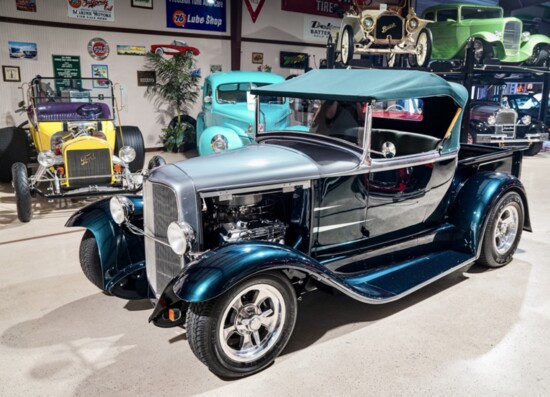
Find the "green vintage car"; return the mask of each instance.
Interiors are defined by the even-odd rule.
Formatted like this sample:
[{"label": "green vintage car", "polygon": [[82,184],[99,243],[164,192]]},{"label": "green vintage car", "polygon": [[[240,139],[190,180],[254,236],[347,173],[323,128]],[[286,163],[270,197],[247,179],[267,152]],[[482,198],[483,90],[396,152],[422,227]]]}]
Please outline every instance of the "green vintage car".
[{"label": "green vintage car", "polygon": [[470,38],[474,39],[474,52],[477,63],[484,63],[491,58],[498,58],[502,63],[524,64],[534,66],[543,66],[548,59],[550,38],[540,34],[532,34],[522,30],[523,24],[520,19],[513,17],[503,17],[503,8],[496,6],[484,6],[468,4],[446,4],[427,8],[423,14],[423,18],[434,21],[430,26],[433,37],[432,59],[440,60],[463,59],[465,55],[465,48]]}]

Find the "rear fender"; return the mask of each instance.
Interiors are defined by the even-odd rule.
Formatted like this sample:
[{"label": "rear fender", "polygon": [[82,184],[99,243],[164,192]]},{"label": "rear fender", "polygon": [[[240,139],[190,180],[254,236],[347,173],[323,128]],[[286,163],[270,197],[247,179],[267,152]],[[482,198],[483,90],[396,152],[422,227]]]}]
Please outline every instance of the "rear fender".
[{"label": "rear fender", "polygon": [[454,249],[478,256],[486,226],[487,219],[491,210],[502,196],[511,190],[518,193],[522,200],[525,212],[524,226],[523,230],[532,231],[526,194],[521,181],[513,175],[502,173],[479,172],[468,179],[460,189],[452,205],[450,213],[450,220],[463,234],[455,237],[455,245]]},{"label": "rear fender", "polygon": [[215,126],[209,127],[204,130],[201,135],[198,142],[198,149],[199,155],[205,155],[214,153],[211,147],[211,142],[214,136],[218,135],[222,135],[226,138],[228,146],[228,150],[232,150],[238,148],[243,147],[243,142],[239,134],[239,133],[244,134],[243,130],[238,131],[234,129],[226,127]]},{"label": "rear fender", "polygon": [[[130,233],[126,228],[115,223],[110,214],[109,204],[110,198],[106,198],[97,201],[81,209],[72,215],[64,225],[68,227],[84,227],[93,233],[98,246],[104,290],[124,299],[142,299],[151,296],[145,272],[144,245],[143,237]],[[140,228],[143,226],[143,201],[142,196],[126,196],[134,205],[134,212],[131,218],[131,223]]]}]

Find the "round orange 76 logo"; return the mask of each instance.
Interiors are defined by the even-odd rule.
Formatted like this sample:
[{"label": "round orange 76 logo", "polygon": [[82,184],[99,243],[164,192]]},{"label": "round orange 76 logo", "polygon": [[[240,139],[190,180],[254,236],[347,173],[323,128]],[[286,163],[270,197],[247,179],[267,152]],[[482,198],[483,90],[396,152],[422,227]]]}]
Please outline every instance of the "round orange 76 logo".
[{"label": "round orange 76 logo", "polygon": [[176,10],[173,14],[172,16],[173,22],[176,26],[180,27],[184,27],[186,23],[187,19],[187,18],[186,14],[182,11],[180,10]]}]

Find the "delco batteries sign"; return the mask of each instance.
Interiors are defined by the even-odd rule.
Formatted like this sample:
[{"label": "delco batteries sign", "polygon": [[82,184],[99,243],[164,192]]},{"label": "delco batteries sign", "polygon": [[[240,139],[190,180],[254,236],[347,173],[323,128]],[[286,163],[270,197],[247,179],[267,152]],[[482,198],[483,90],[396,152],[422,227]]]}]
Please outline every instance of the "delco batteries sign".
[{"label": "delco batteries sign", "polygon": [[226,0],[216,0],[211,3],[206,0],[166,0],[167,23],[167,27],[172,28],[213,31],[226,32]]}]

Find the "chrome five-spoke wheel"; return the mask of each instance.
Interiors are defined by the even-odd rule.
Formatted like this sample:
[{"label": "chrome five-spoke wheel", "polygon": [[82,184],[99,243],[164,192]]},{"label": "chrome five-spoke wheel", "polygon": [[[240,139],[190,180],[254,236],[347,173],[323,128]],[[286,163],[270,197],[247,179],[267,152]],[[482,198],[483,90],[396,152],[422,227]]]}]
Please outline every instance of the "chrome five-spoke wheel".
[{"label": "chrome five-spoke wheel", "polygon": [[495,250],[500,254],[506,253],[512,246],[515,240],[518,230],[518,221],[519,215],[517,209],[513,206],[508,206],[503,209],[498,218],[497,224],[494,231],[494,238]]}]

